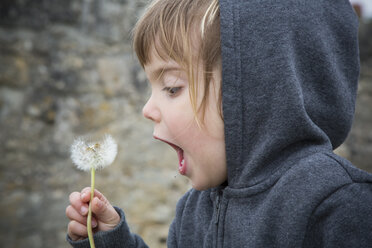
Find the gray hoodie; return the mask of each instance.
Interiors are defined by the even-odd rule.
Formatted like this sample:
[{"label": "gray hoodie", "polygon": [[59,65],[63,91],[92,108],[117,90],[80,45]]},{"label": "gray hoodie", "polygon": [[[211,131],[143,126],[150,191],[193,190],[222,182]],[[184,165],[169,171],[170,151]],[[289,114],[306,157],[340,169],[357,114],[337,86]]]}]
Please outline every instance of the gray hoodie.
[{"label": "gray hoodie", "polygon": [[[372,175],[356,168],[348,161],[334,154],[333,150],[343,142],[349,132],[353,119],[359,71],[359,59],[357,39],[358,21],[348,0],[220,0],[221,41],[223,64],[223,108],[228,176],[228,181],[219,187],[203,191],[191,190],[184,195],[177,204],[176,215],[169,232],[168,247],[327,247],[372,247]],[[122,218],[118,227],[112,231],[98,233],[95,237],[97,247],[146,247],[141,238],[129,232],[123,212],[117,209]],[[90,247],[86,240],[72,243],[74,247]]]}]

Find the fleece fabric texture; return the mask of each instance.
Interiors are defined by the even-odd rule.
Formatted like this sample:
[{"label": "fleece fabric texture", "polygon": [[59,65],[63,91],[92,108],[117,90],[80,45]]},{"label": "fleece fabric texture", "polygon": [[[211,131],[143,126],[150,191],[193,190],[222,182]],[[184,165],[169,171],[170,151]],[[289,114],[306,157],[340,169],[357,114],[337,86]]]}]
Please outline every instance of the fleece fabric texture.
[{"label": "fleece fabric texture", "polygon": [[[350,129],[353,119],[359,71],[359,59],[357,37],[358,21],[348,0],[331,1],[327,0],[220,0],[220,9],[223,80],[222,92],[228,177],[226,185],[204,191],[189,190],[177,204],[176,215],[170,229],[167,243],[169,247],[286,247],[336,247],[372,247],[372,175],[358,169],[348,161],[334,154],[333,150],[344,141]],[[120,225],[114,231],[96,234],[98,247],[147,247],[139,237],[130,233],[122,211],[118,210],[122,217]],[[88,240],[70,243],[75,247],[89,247]]]}]

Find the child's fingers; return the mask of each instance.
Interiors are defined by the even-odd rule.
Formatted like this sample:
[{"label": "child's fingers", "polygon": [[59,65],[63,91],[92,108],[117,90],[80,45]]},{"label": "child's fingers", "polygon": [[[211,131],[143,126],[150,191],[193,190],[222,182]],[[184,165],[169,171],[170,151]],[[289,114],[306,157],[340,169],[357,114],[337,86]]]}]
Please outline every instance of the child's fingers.
[{"label": "child's fingers", "polygon": [[95,197],[92,202],[92,210],[97,220],[101,221],[103,225],[100,225],[100,230],[106,231],[111,229],[115,227],[120,221],[120,217],[116,211],[113,207],[106,199],[102,200],[97,197]]},{"label": "child's fingers", "polygon": [[97,197],[95,197],[92,202],[92,210],[97,217],[98,219],[102,219],[105,220],[110,219],[110,218],[108,210],[108,205],[103,201]]},{"label": "child's fingers", "polygon": [[66,215],[70,220],[74,220],[82,224],[86,224],[87,222],[87,218],[83,216],[79,213],[77,212],[75,208],[70,205],[66,208]]},{"label": "child's fingers", "polygon": [[81,200],[84,202],[89,202],[90,200],[90,187],[87,187],[83,189],[80,194]]},{"label": "child's fingers", "polygon": [[70,221],[68,225],[68,234],[71,239],[71,240],[75,241],[77,240],[86,238],[88,235],[86,226],[78,222],[73,220],[74,221]]},{"label": "child's fingers", "polygon": [[88,211],[88,204],[84,203],[81,199],[80,193],[78,192],[74,192],[70,194],[69,198],[71,206],[82,215],[84,216],[87,215]]},{"label": "child's fingers", "polygon": [[[66,209],[66,215],[71,221],[74,220],[84,225],[88,224],[87,223],[87,217],[83,216],[78,212],[77,212],[75,208],[73,208],[70,204]],[[94,229],[97,225],[97,222],[95,218],[93,216],[92,219],[92,226]]]},{"label": "child's fingers", "polygon": [[[81,200],[84,202],[89,202],[90,200],[91,188],[89,187],[84,188],[81,192]],[[95,188],[94,195],[94,196],[99,198],[100,199],[105,199],[105,198],[101,192],[100,192],[96,189]]]},{"label": "child's fingers", "polygon": [[[94,195],[95,195],[92,202],[92,210],[93,214],[92,221],[92,227],[97,229],[99,231],[107,231],[113,229],[120,221],[120,217],[114,208],[105,197],[104,195],[97,190],[95,190]],[[71,221],[71,227],[68,228],[77,231],[71,231],[71,235],[74,235],[75,240],[79,235],[75,234],[81,232],[82,226],[86,226],[87,216],[89,207],[90,195],[90,188],[88,187],[79,192],[74,192],[70,194],[70,205],[66,209],[66,215]]]}]

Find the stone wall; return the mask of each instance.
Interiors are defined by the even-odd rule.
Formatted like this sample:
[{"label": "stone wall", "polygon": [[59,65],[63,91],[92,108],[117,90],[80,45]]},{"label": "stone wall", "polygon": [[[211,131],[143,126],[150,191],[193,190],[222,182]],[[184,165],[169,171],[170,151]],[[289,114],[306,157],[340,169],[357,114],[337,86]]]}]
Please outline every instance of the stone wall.
[{"label": "stone wall", "polygon": [[[112,166],[96,174],[96,185],[112,203],[125,209],[127,217],[133,231],[140,234],[152,247],[164,247],[167,234],[177,200],[189,187],[187,180],[177,175],[176,155],[171,148],[152,139],[152,124],[142,117],[141,110],[149,94],[145,76],[133,54],[130,43],[130,30],[143,9],[145,1],[131,0],[1,0],[0,7],[0,137],[0,243],[6,248],[31,247],[68,247],[65,238],[68,221],[65,214],[69,193],[75,190],[79,191],[90,183],[90,174],[76,170],[69,159],[69,147],[75,137],[82,135],[98,138],[109,132],[119,143],[118,157]],[[339,152],[350,159],[358,166],[371,171],[372,147],[371,111],[372,95],[371,83],[372,78],[365,66],[359,93],[356,120],[349,138]]]},{"label": "stone wall", "polygon": [[354,122],[350,133],[347,139],[341,149],[341,155],[342,155],[352,161],[358,167],[368,171],[372,173],[372,107],[372,60],[372,19],[367,20],[363,19],[360,22],[359,35],[360,51],[361,69],[356,106],[356,112]]},{"label": "stone wall", "polygon": [[145,76],[135,58],[130,45],[130,31],[144,5],[143,1],[108,0],[72,0],[56,1],[10,0],[0,2],[0,135],[1,139],[0,150],[1,157],[0,166],[0,242],[2,247],[68,247],[65,238],[68,220],[65,216],[69,193],[90,185],[90,174],[76,170],[69,159],[69,147],[75,137],[82,135],[98,138],[108,132],[119,142],[119,154],[114,164],[108,169],[98,172],[96,178],[97,187],[116,205],[124,208],[134,232],[138,232],[154,247],[163,247],[177,199],[188,189],[187,181],[177,175],[176,155],[168,146],[152,140],[152,124],[142,117],[141,110],[149,93]]}]

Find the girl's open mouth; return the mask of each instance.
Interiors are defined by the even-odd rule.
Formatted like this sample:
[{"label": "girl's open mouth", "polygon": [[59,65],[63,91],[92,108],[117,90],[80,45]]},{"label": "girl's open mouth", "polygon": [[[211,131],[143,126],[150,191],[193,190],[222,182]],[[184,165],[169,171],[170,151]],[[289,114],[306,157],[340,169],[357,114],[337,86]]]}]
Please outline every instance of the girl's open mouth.
[{"label": "girl's open mouth", "polygon": [[166,143],[172,147],[173,148],[174,148],[177,153],[179,161],[179,172],[181,175],[185,175],[186,173],[186,163],[184,158],[183,149],[174,144],[162,139],[158,137],[154,136],[154,138],[161,141]]}]

